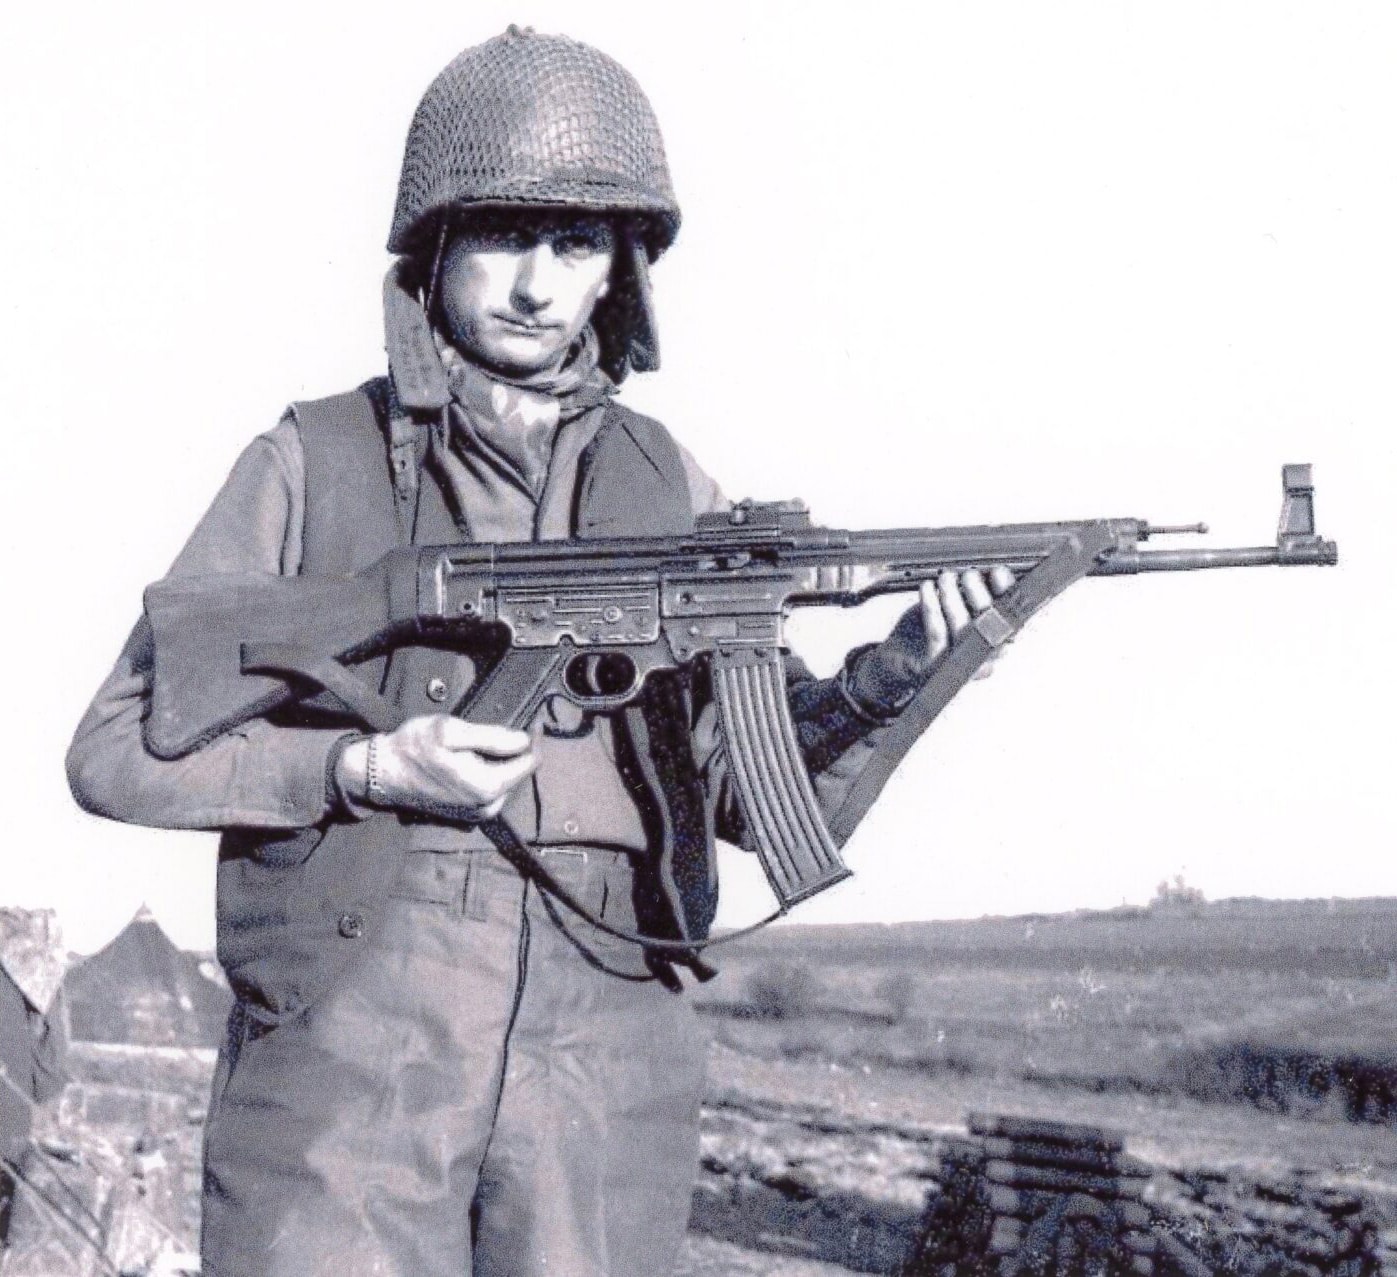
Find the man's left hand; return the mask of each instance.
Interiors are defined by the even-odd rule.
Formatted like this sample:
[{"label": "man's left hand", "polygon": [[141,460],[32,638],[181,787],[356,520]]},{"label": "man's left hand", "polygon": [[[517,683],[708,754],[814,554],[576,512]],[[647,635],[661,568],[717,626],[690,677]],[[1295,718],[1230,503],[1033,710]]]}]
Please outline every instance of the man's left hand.
[{"label": "man's left hand", "polygon": [[[904,613],[887,639],[859,656],[848,678],[848,690],[858,703],[876,715],[889,716],[901,710],[923,686],[936,667],[980,614],[1016,584],[1013,572],[999,565],[986,572],[971,569],[958,574],[949,570],[921,586],[920,603]],[[992,672],[994,655],[975,674],[978,679]]]}]

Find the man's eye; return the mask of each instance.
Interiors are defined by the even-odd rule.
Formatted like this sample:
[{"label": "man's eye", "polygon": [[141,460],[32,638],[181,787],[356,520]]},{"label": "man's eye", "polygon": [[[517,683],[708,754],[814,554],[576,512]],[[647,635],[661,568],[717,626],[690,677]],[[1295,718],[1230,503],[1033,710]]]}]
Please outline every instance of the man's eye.
[{"label": "man's eye", "polygon": [[483,226],[464,237],[476,250],[487,251],[520,252],[527,250],[534,241],[528,232],[520,229]]},{"label": "man's eye", "polygon": [[601,246],[595,237],[582,234],[571,234],[558,237],[554,244],[555,252],[560,256],[576,259],[584,259],[600,251]]}]

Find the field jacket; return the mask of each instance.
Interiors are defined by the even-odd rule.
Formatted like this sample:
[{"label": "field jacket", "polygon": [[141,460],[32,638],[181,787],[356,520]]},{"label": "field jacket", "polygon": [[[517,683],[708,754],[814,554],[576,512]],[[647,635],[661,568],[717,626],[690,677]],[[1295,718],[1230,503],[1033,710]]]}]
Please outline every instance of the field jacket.
[{"label": "field jacket", "polygon": [[[139,728],[149,698],[150,636],[140,624],[78,730],[68,761],[74,792],[87,809],[142,824],[225,830],[219,866],[218,949],[239,996],[268,1019],[292,1013],[315,997],[372,931],[377,908],[407,847],[450,849],[473,832],[384,813],[357,820],[337,805],[326,775],[346,723],[293,713],[248,724],[181,760],[159,760],[145,751]],[[425,545],[459,538],[431,472],[418,469],[421,447],[389,380],[382,378],[359,391],[303,406],[247,451],[172,571],[176,573],[353,571],[405,539]],[[616,765],[645,814],[650,856],[637,908],[650,934],[694,939],[705,935],[717,905],[713,838],[742,842],[741,822],[729,791],[713,710],[683,679],[654,677],[645,699],[625,714]],[[574,534],[580,537],[682,532],[694,526],[692,467],[662,426],[611,403],[590,447],[577,461]],[[823,808],[833,814],[876,752],[882,729],[854,711],[835,680],[817,680],[792,661],[790,699],[803,752]],[[407,711],[436,712],[424,689],[438,676],[463,695],[473,674],[468,660],[452,653],[416,648],[400,650],[382,673],[383,687]],[[287,501],[287,482],[300,469],[303,500]],[[405,489],[417,513],[410,525],[401,518]],[[401,480],[406,460],[413,482]]]}]

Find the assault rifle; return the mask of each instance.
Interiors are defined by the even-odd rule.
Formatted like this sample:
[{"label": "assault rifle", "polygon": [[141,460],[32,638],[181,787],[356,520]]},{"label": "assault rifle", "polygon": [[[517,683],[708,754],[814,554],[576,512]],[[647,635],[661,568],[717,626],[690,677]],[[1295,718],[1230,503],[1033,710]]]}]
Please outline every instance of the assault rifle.
[{"label": "assault rifle", "polygon": [[278,577],[260,574],[175,578],[150,586],[144,597],[155,649],[152,708],[145,727],[148,748],[159,757],[178,757],[236,725],[295,701],[326,693],[376,731],[392,730],[403,714],[349,668],[403,644],[426,642],[478,653],[493,636],[503,653],[454,712],[475,722],[524,727],[547,696],[561,695],[592,712],[616,711],[635,699],[649,674],[707,660],[738,800],[750,838],[783,911],[849,875],[836,850],[902,755],[888,750],[860,781],[861,795],[827,828],[800,755],[785,693],[784,622],[793,606],[856,605],[876,595],[913,590],[942,572],[1006,566],[1019,580],[974,621],[896,722],[905,748],[980,667],[1041,606],[1081,577],[1241,566],[1335,564],[1338,547],[1316,535],[1310,465],[1283,468],[1284,499],[1276,544],[1253,548],[1141,549],[1155,534],[1206,533],[1206,525],[1158,526],[1133,518],[938,529],[842,531],[812,525],[801,503],[741,504],[726,513],[701,516],[691,534],[663,537],[463,545],[395,550],[355,577]]}]

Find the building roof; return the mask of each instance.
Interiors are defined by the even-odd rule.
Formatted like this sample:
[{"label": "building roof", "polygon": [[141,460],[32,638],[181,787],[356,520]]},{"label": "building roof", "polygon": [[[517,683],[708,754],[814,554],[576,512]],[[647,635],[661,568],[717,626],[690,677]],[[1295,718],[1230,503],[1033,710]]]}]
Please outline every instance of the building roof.
[{"label": "building roof", "polygon": [[65,984],[74,1040],[135,1043],[152,1046],[216,1046],[221,1041],[232,997],[226,988],[203,973],[199,957],[176,947],[150,912],[143,907],[126,927],[105,947],[72,969]]}]

